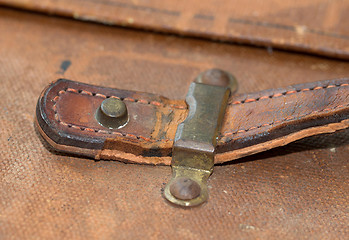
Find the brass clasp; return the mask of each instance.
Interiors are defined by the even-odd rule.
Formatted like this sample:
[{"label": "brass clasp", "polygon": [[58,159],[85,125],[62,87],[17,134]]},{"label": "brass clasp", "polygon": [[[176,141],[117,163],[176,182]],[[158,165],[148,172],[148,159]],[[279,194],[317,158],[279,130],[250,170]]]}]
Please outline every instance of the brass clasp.
[{"label": "brass clasp", "polygon": [[187,118],[181,123],[177,127],[172,154],[172,178],[165,188],[164,193],[165,198],[171,202],[183,206],[196,206],[206,201],[208,197],[207,181],[213,170],[215,149],[217,137],[220,130],[226,107],[230,93],[236,91],[237,87],[237,83],[234,77],[228,73],[217,69],[213,69],[203,73],[191,84],[186,98],[186,102],[189,107],[189,112]]}]

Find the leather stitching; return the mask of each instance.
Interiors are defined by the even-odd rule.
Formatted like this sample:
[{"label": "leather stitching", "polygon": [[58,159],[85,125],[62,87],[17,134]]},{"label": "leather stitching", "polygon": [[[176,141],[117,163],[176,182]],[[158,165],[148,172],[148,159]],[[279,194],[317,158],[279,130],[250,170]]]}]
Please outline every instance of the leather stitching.
[{"label": "leather stitching", "polygon": [[225,133],[221,135],[222,139],[224,137],[228,137],[235,134],[240,133],[244,133],[252,130],[261,128],[263,127],[272,126],[276,124],[286,123],[286,122],[294,120],[300,118],[308,116],[315,113],[328,112],[332,110],[335,110],[347,107],[349,106],[349,104],[345,104],[347,105],[339,105],[335,107],[331,108],[326,108],[322,110],[314,111],[312,113],[306,114],[300,116],[294,117],[288,117],[280,121],[280,120],[275,121],[271,123],[261,124],[263,125],[256,126],[246,129],[242,129],[237,131]]},{"label": "leather stitching", "polygon": [[66,92],[71,92],[84,95],[94,96],[104,98],[115,98],[124,101],[128,101],[138,103],[147,104],[156,106],[161,107],[168,107],[176,109],[187,109],[187,107],[186,106],[174,105],[167,105],[157,101],[150,101],[143,99],[137,99],[126,97],[128,98],[122,98],[115,96],[108,96],[103,94],[90,92],[91,91],[72,89],[74,88],[68,88],[65,90],[61,90],[60,93],[63,91]]},{"label": "leather stitching", "polygon": [[334,85],[323,86],[319,86],[312,88],[306,88],[298,90],[293,90],[280,93],[276,93],[272,95],[268,95],[256,98],[246,99],[242,101],[235,101],[231,103],[227,104],[230,105],[235,105],[247,103],[252,102],[256,102],[265,99],[269,99],[277,97],[284,96],[282,95],[296,94],[300,92],[303,92],[316,90],[330,88],[338,87],[338,88],[346,86],[349,86],[349,84],[345,83],[346,84]]},{"label": "leather stitching", "polygon": [[[150,142],[164,142],[173,141],[173,139],[157,139],[157,140],[136,135],[104,130],[90,128],[66,123],[60,120],[57,109],[56,104],[59,99],[60,95],[66,92],[70,92],[80,94],[105,98],[116,98],[125,101],[131,101],[137,103],[148,104],[156,106],[168,107],[172,108],[183,109],[187,108],[183,106],[173,105],[166,105],[162,103],[155,101],[149,101],[142,99],[124,98],[124,99],[114,96],[107,96],[103,94],[90,92],[91,91],[72,89],[74,88],[67,88],[67,89],[59,91],[57,96],[53,98],[54,103],[53,108],[55,115],[55,120],[60,124],[67,127],[77,129],[84,131],[96,132],[106,134],[112,134],[134,139],[142,140]],[[225,133],[221,135],[222,138],[231,136],[235,134],[248,132],[252,130],[274,125],[280,123],[285,123],[294,119],[299,118],[305,117],[315,113],[326,112],[337,109],[343,108],[349,106],[349,104],[345,105],[339,105],[335,107],[331,108],[326,108],[322,110],[314,111],[311,113],[300,116],[294,117],[288,117],[280,121],[280,120],[269,123],[263,124],[246,129],[242,129],[232,132]],[[256,102],[265,99],[269,99],[282,96],[284,95],[295,94],[302,92],[317,90],[322,89],[329,88],[349,86],[349,84],[345,84],[335,85],[322,86],[318,86],[313,88],[306,88],[299,90],[294,90],[281,93],[277,93],[272,95],[263,96],[258,98],[252,99],[247,99],[243,101],[236,101],[228,105],[234,105],[243,104],[251,102]]]},{"label": "leather stitching", "polygon": [[[122,133],[114,131],[110,131],[99,129],[95,129],[82,126],[80,126],[63,122],[60,118],[57,110],[57,106],[56,106],[60,96],[64,93],[69,92],[80,94],[105,98],[116,98],[125,101],[131,101],[136,103],[140,103],[153,105],[158,106],[168,107],[168,105],[165,105],[159,102],[153,102],[155,101],[149,102],[150,101],[140,99],[140,100],[129,98],[122,99],[118,97],[114,96],[107,96],[103,94],[89,92],[89,91],[82,90],[78,90],[71,88],[67,88],[67,89],[59,91],[57,96],[53,98],[53,100],[54,104],[52,108],[54,112],[54,116],[56,121],[60,124],[69,128],[72,128],[77,129],[82,131],[86,131],[107,134],[116,135],[129,138],[147,141],[150,142],[159,142],[159,141],[163,142],[174,141],[171,139],[159,139],[157,140],[135,135],[134,134]],[[171,105],[172,108],[183,109],[181,108],[185,109],[187,108],[183,106]]]}]

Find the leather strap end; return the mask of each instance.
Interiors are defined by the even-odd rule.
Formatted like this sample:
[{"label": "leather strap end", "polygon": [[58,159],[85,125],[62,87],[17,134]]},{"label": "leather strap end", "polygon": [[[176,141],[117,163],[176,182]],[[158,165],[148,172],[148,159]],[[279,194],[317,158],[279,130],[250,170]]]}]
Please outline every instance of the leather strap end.
[{"label": "leather strap end", "polygon": [[[39,131],[42,135],[55,149],[66,152],[74,153],[99,159],[114,159],[131,162],[150,164],[170,164],[172,147],[177,124],[186,118],[187,107],[184,101],[172,101],[166,98],[152,94],[129,91],[99,87],[63,79],[59,79],[44,90],[39,98],[36,111],[36,120]],[[106,128],[99,124],[95,117],[96,112],[102,102],[107,98],[115,98],[120,99],[126,104],[129,115],[129,122],[124,128],[113,130]]]}]

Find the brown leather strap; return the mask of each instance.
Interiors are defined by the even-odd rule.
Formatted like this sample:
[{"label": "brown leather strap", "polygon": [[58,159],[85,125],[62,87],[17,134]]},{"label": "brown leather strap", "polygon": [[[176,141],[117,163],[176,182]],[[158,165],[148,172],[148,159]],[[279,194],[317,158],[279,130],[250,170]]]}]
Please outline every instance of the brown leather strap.
[{"label": "brown leather strap", "polygon": [[[155,164],[170,164],[173,140],[178,124],[186,118],[188,110],[184,100],[170,100],[163,97],[151,94],[99,87],[62,79],[52,84],[44,90],[38,101],[37,110],[37,122],[41,133],[48,142],[56,149],[104,159],[112,159],[138,163]],[[287,144],[299,139],[319,134],[332,132],[349,127],[349,79],[339,79],[296,85],[281,89],[273,89],[250,94],[244,94],[231,97],[226,112],[220,136],[217,145],[215,163],[225,162]],[[100,125],[95,119],[95,113],[102,101],[109,97],[118,98],[124,101],[128,109],[130,121],[125,127],[117,130],[109,130]]]},{"label": "brown leather strap", "polygon": [[251,1],[254,3],[243,1],[229,1],[225,0],[213,1],[190,0],[184,1],[160,1],[156,0],[138,1],[104,0],[14,0],[0,0],[0,5],[4,5],[52,14],[71,17],[81,20],[98,22],[109,25],[118,25],[155,31],[178,34],[184,36],[199,37],[208,39],[242,43],[252,45],[269,47],[270,52],[274,48],[292,50],[345,59],[349,59],[349,51],[348,47],[349,35],[347,24],[348,20],[348,1],[305,0],[301,1],[286,0],[280,1]]}]

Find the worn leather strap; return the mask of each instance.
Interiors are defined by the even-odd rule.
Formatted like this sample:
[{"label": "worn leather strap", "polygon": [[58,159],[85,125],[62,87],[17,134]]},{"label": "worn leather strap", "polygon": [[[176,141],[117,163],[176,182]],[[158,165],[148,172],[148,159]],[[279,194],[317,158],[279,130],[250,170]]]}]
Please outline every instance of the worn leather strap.
[{"label": "worn leather strap", "polygon": [[[45,89],[38,100],[36,118],[39,131],[52,146],[59,150],[80,154],[98,159],[111,159],[137,163],[170,165],[173,140],[178,124],[186,118],[188,110],[184,100],[172,100],[152,94],[99,87],[63,79],[59,79]],[[349,127],[349,79],[337,79],[296,85],[284,88],[267,90],[255,93],[231,96],[226,112],[216,150],[215,163],[221,163],[287,144],[306,137],[324,133],[329,133]],[[96,121],[95,114],[102,101],[108,97],[122,99],[127,106],[130,122],[123,128],[115,130],[106,129]]]},{"label": "worn leather strap", "polygon": [[104,24],[130,27],[194,37],[268,47],[270,52],[274,48],[305,52],[315,54],[344,59],[349,59],[349,50],[348,46],[349,36],[347,24],[349,19],[347,14],[349,5],[348,1],[305,0],[301,1],[284,0],[280,1],[271,0],[259,1],[229,1],[225,0],[211,1],[194,0],[180,1],[160,1],[156,0],[138,1],[105,0],[0,0],[0,5],[15,7],[73,18],[78,20],[98,22]]}]

